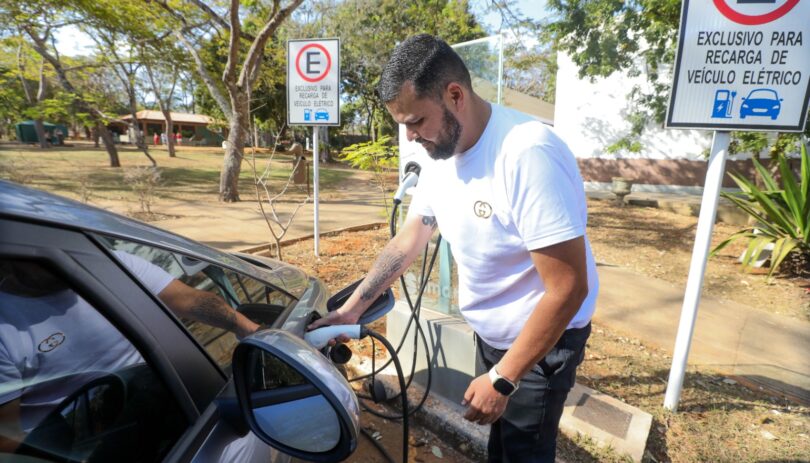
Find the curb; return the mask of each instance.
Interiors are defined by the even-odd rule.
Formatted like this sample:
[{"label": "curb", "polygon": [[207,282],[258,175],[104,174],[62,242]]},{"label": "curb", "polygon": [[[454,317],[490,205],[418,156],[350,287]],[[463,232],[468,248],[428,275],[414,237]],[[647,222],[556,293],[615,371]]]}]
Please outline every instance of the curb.
[{"label": "curb", "polygon": [[[486,461],[489,427],[477,425],[461,419],[464,411],[462,407],[434,394],[430,394],[419,411],[410,416],[410,420],[441,438],[445,442],[452,445],[459,452],[476,461]],[[385,388],[387,397],[395,397],[399,392],[399,384],[394,366],[391,365],[376,375],[377,380],[381,382]],[[345,366],[352,375],[361,376],[371,373],[371,362],[369,358],[355,354]],[[409,406],[416,406],[424,393],[424,388],[414,381],[408,389],[408,400]],[[385,407],[400,410],[399,400],[393,400],[384,404]],[[369,381],[365,380],[363,389]]]},{"label": "curb", "polygon": [[[388,226],[388,224],[384,222],[375,222],[373,223],[354,226],[323,232],[318,235],[321,237],[329,237],[338,235],[345,232],[350,232],[363,231],[377,229]],[[265,244],[242,249],[237,252],[249,254],[256,254],[270,251],[276,247],[276,243],[269,243]],[[282,247],[288,246],[299,242],[314,239],[315,234],[310,234],[299,237],[280,241]]]}]

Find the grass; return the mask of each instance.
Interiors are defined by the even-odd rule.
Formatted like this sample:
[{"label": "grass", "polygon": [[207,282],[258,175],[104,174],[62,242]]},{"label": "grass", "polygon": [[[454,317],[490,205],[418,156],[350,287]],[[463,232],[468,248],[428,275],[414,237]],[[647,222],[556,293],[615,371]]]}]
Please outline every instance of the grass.
[{"label": "grass", "polygon": [[[45,149],[15,144],[0,144],[0,177],[37,188],[77,199],[89,199],[135,201],[134,193],[123,181],[123,173],[127,168],[152,165],[141,151],[129,146],[118,146],[122,168],[109,168],[109,159],[104,148],[93,148],[91,144],[79,144],[74,147],[65,147]],[[161,171],[161,182],[155,194],[160,198],[181,200],[202,195],[217,196],[219,189],[219,179],[222,162],[222,149],[179,147],[175,158],[169,158],[166,149],[151,148],[150,153],[156,160]],[[285,155],[277,154],[271,166],[269,183],[280,188],[290,176],[292,164]],[[248,161],[252,156],[247,152],[239,177],[239,190],[244,199],[253,199],[253,171]],[[326,191],[349,177],[347,171],[326,166],[320,168],[320,187]],[[257,154],[257,167],[263,171],[269,157],[268,152]]]}]

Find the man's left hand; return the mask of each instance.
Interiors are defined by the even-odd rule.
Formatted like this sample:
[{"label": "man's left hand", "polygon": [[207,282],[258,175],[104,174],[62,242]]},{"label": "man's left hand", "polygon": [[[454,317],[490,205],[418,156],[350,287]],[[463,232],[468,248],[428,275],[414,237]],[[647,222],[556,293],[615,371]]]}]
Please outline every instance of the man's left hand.
[{"label": "man's left hand", "polygon": [[462,405],[469,407],[463,417],[470,421],[483,425],[491,424],[497,420],[503,413],[510,398],[503,395],[494,389],[488,374],[483,374],[473,380],[464,395],[464,399]]}]

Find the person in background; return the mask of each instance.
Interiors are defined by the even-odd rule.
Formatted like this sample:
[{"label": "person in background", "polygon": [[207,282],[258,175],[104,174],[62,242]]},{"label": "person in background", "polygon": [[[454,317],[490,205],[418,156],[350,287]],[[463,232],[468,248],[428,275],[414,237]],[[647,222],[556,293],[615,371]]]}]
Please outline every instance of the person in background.
[{"label": "person in background", "polygon": [[[29,432],[67,397],[89,380],[87,375],[110,373],[144,361],[139,352],[123,335],[59,277],[35,262],[17,261],[0,261],[0,452],[13,453]],[[176,279],[159,267],[141,258],[122,251],[112,251],[122,264],[178,317],[225,329],[241,338],[253,333],[259,326],[231,307],[218,295],[191,287]]]}]

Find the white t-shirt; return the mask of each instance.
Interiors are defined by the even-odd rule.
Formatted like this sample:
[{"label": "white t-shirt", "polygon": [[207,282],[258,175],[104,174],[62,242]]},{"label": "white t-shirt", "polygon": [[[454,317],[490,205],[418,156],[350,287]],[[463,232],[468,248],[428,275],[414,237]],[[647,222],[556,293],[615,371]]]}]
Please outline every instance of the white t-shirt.
[{"label": "white t-shirt", "polygon": [[[69,288],[43,297],[26,297],[0,292],[0,405],[21,397],[21,426],[24,431],[30,431],[63,399],[93,378],[144,361],[135,348],[107,319]],[[158,267],[140,258],[124,252],[116,251],[116,255],[153,294],[158,295],[174,278]]]},{"label": "white t-shirt", "polygon": [[[428,162],[423,168],[408,213],[435,217],[443,237],[450,245],[458,268],[459,288],[459,304],[462,315],[487,344],[500,349],[509,349],[545,292],[545,286],[532,261],[530,251],[586,235],[587,214],[584,187],[573,153],[551,128],[525,114],[493,104],[491,117],[482,135],[472,148],[447,160]],[[585,236],[589,294],[567,328],[579,328],[587,325],[593,313],[598,289],[597,273],[589,242]]]}]

